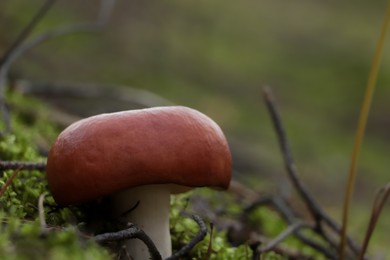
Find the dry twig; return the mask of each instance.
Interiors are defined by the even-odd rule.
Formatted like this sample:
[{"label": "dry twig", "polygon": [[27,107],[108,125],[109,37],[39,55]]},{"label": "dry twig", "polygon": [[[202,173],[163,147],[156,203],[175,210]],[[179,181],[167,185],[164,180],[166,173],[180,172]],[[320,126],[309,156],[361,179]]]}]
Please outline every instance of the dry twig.
[{"label": "dry twig", "polygon": [[147,247],[150,253],[151,258],[154,260],[158,260],[162,259],[162,258],[154,243],[144,231],[133,224],[130,224],[128,228],[124,230],[120,230],[120,231],[101,234],[94,236],[93,239],[98,243],[103,244],[108,242],[117,241],[121,241],[129,239],[140,239]]},{"label": "dry twig", "polygon": [[[318,234],[333,247],[337,247],[336,243],[330,239],[330,238],[325,232],[322,224],[324,224],[338,236],[341,231],[341,227],[329,216],[325,212],[311,194],[298,177],[296,168],[284,128],[277,108],[271,91],[269,88],[264,88],[263,93],[266,104],[271,117],[274,128],[278,138],[288,176],[302,199],[307,206],[314,219],[315,223],[313,230]],[[351,250],[356,255],[360,252],[359,247],[348,237],[348,244]],[[307,243],[312,243],[305,238],[302,234],[297,233],[298,237],[299,238]],[[314,247],[314,244],[310,246]]]},{"label": "dry twig", "polygon": [[11,176],[6,182],[4,186],[0,189],[0,197],[4,194],[7,189],[12,183],[14,179],[17,175],[20,172],[21,168],[19,168],[15,170]]},{"label": "dry twig", "polygon": [[369,242],[378,220],[382,210],[387,200],[390,195],[390,183],[388,183],[385,187],[381,188],[377,193],[375,198],[371,216],[368,227],[366,232],[361,251],[359,255],[359,260],[363,259],[365,254],[368,247]]},{"label": "dry twig", "polygon": [[[148,248],[150,255],[153,260],[162,259],[160,254],[157,249],[152,240],[148,237],[146,233],[144,232],[134,224],[130,224],[130,225],[127,229],[116,232],[106,233],[94,236],[93,239],[98,243],[102,244],[114,241],[121,241],[129,239],[139,239],[145,243]],[[183,246],[180,250],[176,252],[171,256],[165,259],[168,260],[176,260],[180,259],[191,251],[194,246],[204,239],[207,233],[207,228],[205,223],[200,217],[196,215],[191,216],[198,225],[200,229],[198,233],[191,240],[187,245]]]},{"label": "dry twig", "polygon": [[32,170],[45,171],[46,167],[46,163],[44,162],[32,162],[14,161],[0,161],[0,171],[9,170],[15,170],[19,169],[28,170]]},{"label": "dry twig", "polygon": [[166,259],[167,260],[177,260],[189,253],[196,244],[203,240],[207,233],[207,229],[206,225],[202,219],[198,216],[196,215],[192,215],[193,220],[198,224],[199,228],[200,228],[198,233],[191,240],[187,245],[183,246],[180,250],[176,252],[171,256]]},{"label": "dry twig", "polygon": [[10,132],[10,123],[9,112],[6,106],[4,94],[4,85],[10,69],[17,59],[30,50],[39,44],[48,40],[72,33],[83,32],[92,32],[101,30],[102,28],[107,22],[111,14],[115,1],[116,0],[101,0],[101,4],[99,14],[97,21],[77,24],[69,25],[54,29],[45,33],[41,34],[26,42],[26,40],[31,32],[36,26],[38,22],[42,19],[55,1],[56,0],[47,0],[42,6],[23,30],[2,58],[0,62],[0,107],[6,127],[6,132]]},{"label": "dry twig", "polygon": [[[291,208],[286,202],[283,198],[271,196],[263,197],[253,203],[243,211],[243,215],[248,215],[252,211],[259,207],[264,205],[268,205],[274,207],[277,211],[290,227],[295,225],[299,221],[296,215]],[[312,240],[302,233],[302,228],[307,228],[311,229],[315,231],[315,226],[309,224],[301,221],[304,225],[298,229],[294,230],[293,234],[303,243],[311,247],[317,251],[321,253],[329,259],[336,259],[337,257],[335,251],[330,249],[319,243]],[[260,254],[260,252],[256,250],[256,254]]]}]

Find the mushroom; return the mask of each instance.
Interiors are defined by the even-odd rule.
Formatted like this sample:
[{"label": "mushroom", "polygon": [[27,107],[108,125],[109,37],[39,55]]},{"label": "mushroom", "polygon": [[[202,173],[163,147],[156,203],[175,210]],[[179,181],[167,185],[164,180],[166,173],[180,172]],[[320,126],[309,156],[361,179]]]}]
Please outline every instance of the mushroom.
[{"label": "mushroom", "polygon": [[[133,208],[126,216],[128,222],[136,224],[151,238],[163,257],[168,257],[172,253],[169,229],[170,194],[186,191],[193,187],[202,187],[206,186],[227,189],[231,178],[232,166],[230,150],[223,132],[215,122],[203,114],[193,109],[180,106],[170,106],[103,114],[87,118],[74,123],[64,130],[58,137],[49,153],[46,170],[49,187],[56,202],[62,206],[79,204],[107,197],[112,199],[112,214],[119,216]],[[140,241],[132,239],[125,242],[128,252],[135,259],[149,259],[148,249]]]}]

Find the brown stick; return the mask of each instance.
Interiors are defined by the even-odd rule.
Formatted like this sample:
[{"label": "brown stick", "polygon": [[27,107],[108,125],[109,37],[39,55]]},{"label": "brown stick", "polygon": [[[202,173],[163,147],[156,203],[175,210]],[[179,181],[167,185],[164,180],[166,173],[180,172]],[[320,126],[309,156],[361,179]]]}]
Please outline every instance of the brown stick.
[{"label": "brown stick", "polygon": [[[283,157],[285,165],[286,170],[290,179],[298,193],[307,206],[315,221],[317,230],[320,234],[322,231],[321,223],[323,222],[332,230],[339,235],[341,231],[341,227],[324,211],[318,203],[298,177],[296,168],[284,128],[282,124],[281,118],[271,91],[267,86],[263,90],[263,96],[267,107],[271,117],[274,128],[278,138],[280,147]],[[348,237],[348,245],[355,255],[356,255],[361,251],[357,245],[352,239]]]}]

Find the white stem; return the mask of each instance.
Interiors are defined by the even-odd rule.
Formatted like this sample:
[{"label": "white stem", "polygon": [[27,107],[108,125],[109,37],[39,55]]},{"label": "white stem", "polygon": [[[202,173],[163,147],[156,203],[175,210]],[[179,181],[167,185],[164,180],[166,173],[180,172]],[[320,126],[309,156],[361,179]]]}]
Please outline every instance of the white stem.
[{"label": "white stem", "polygon": [[[139,205],[126,216],[127,221],[135,224],[147,234],[155,244],[163,259],[169,257],[172,253],[170,232],[169,225],[170,201],[170,196],[169,185],[148,185],[130,189],[119,193],[113,196],[113,212],[114,216],[119,216],[126,212],[139,202]],[[150,259],[149,251],[143,242],[137,239],[130,239],[125,242],[125,244],[129,255],[134,259],[139,260]]]}]

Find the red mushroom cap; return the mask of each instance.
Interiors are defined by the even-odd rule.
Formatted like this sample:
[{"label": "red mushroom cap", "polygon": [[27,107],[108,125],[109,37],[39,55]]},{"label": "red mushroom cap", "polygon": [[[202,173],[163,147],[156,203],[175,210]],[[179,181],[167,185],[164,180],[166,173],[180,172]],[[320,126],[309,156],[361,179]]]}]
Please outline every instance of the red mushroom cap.
[{"label": "red mushroom cap", "polygon": [[61,205],[77,204],[100,198],[128,188],[144,185],[155,184],[177,184],[190,187],[212,186],[227,189],[230,183],[232,168],[231,156],[227,141],[220,127],[212,119],[197,111],[186,107],[172,106],[128,111],[98,115],[81,120],[69,126],[58,137],[49,154],[46,168],[49,187],[57,203]]}]

